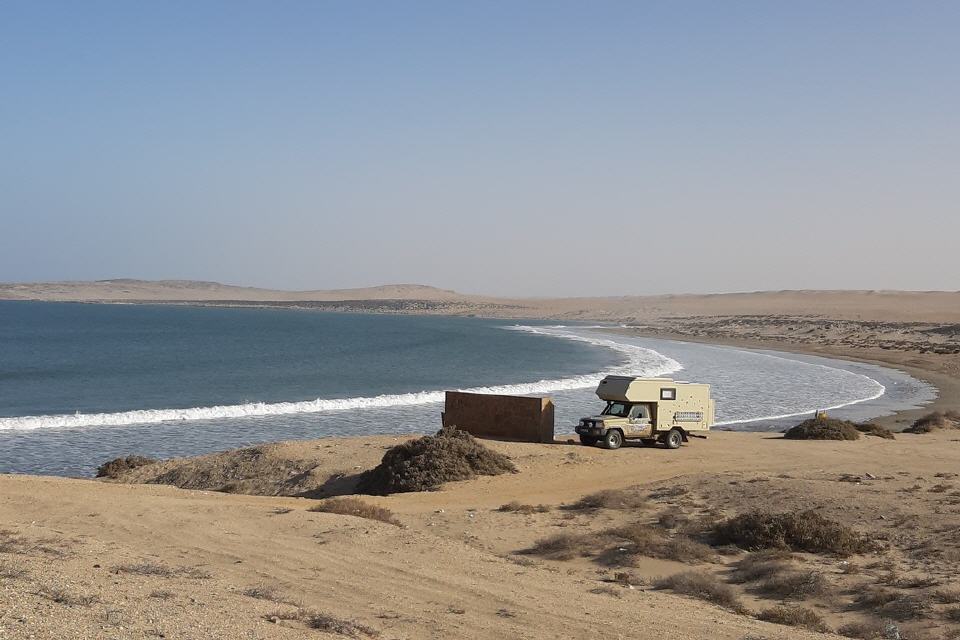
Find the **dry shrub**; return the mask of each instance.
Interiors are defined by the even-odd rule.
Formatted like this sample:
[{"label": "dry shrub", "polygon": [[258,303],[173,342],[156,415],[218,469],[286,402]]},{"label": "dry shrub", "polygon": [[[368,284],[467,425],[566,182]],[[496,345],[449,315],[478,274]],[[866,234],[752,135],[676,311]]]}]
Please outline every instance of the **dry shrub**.
[{"label": "dry shrub", "polygon": [[574,504],[564,506],[565,510],[580,511],[589,511],[601,509],[620,510],[636,510],[644,508],[646,504],[645,497],[636,490],[608,489],[584,496]]},{"label": "dry shrub", "polygon": [[886,632],[887,625],[878,621],[860,621],[845,624],[837,629],[837,633],[843,636],[860,640],[884,640],[889,637]]},{"label": "dry shrub", "polygon": [[640,523],[636,523],[604,530],[600,532],[601,539],[609,539],[618,545],[616,552],[608,552],[607,558],[616,558],[621,555],[620,548],[625,548],[628,555],[649,557],[691,563],[711,561],[715,555],[712,548],[681,534],[669,538],[662,529]]},{"label": "dry shrub", "polygon": [[751,553],[736,563],[734,568],[730,575],[730,581],[737,583],[743,583],[769,579],[785,571],[791,571],[793,556],[790,552],[780,549],[773,549]]},{"label": "dry shrub", "polygon": [[944,614],[945,618],[953,622],[960,623],[960,607],[956,608],[953,608],[945,611]]},{"label": "dry shrub", "polygon": [[832,591],[832,586],[825,576],[820,572],[812,570],[796,571],[790,570],[771,576],[763,581],[755,588],[756,592],[768,597],[782,599],[802,600],[809,597],[826,595]]},{"label": "dry shrub", "polygon": [[932,577],[924,576],[901,577],[893,575],[887,584],[903,589],[923,589],[939,585],[940,581]]},{"label": "dry shrub", "polygon": [[686,595],[713,603],[736,612],[743,613],[745,609],[732,588],[720,581],[710,573],[688,571],[654,581],[654,588],[669,590],[682,595]]},{"label": "dry shrub", "polygon": [[683,526],[689,523],[689,517],[679,509],[671,509],[660,514],[658,518],[658,523],[659,525],[668,529],[675,529]]},{"label": "dry shrub", "polygon": [[829,629],[821,616],[811,609],[802,607],[790,607],[780,606],[761,611],[756,617],[760,620],[777,624],[804,628],[813,631],[824,633],[829,631]]},{"label": "dry shrub", "polygon": [[432,436],[427,436],[406,442],[389,449],[378,466],[362,475],[357,488],[362,493],[385,495],[393,493],[436,490],[445,482],[473,479],[478,475],[497,475],[508,472],[517,472],[509,458],[482,445],[471,434],[453,427],[445,427]]},{"label": "dry shrub", "polygon": [[521,552],[555,560],[569,560],[588,552],[595,544],[594,536],[589,536],[561,533],[544,538],[536,541],[533,547]]},{"label": "dry shrub", "polygon": [[309,628],[333,634],[354,638],[360,638],[367,637],[374,638],[380,635],[378,631],[365,625],[352,621],[340,619],[324,613],[299,609],[292,611],[277,611],[264,616],[267,620],[277,619],[282,620],[293,620],[303,622]]},{"label": "dry shrub", "polygon": [[183,577],[195,579],[207,579],[211,578],[211,574],[204,570],[193,567],[168,567],[164,565],[148,562],[142,562],[116,566],[112,569],[113,573],[120,574],[129,574],[145,576],[155,576],[164,578]]},{"label": "dry shrub", "polygon": [[605,585],[590,589],[590,593],[597,594],[607,595],[612,597],[621,598],[622,596],[621,592],[617,589],[610,586]]},{"label": "dry shrub", "polygon": [[28,572],[23,567],[4,564],[0,566],[0,578],[9,579],[17,579],[25,577]]},{"label": "dry shrub", "polygon": [[856,424],[855,427],[858,431],[865,434],[865,435],[879,437],[885,439],[895,439],[894,433],[890,430],[882,426],[872,423],[864,423],[862,424]]},{"label": "dry shrub", "polygon": [[909,427],[903,430],[906,433],[922,434],[942,429],[955,429],[960,428],[960,413],[953,411],[945,412],[932,412],[918,419]]},{"label": "dry shrub", "polygon": [[733,544],[747,550],[776,549],[789,549],[814,553],[833,553],[843,556],[875,550],[875,544],[846,526],[826,518],[813,511],[800,511],[776,514],[757,511],[753,511],[736,516],[715,525],[712,532],[716,544]]},{"label": "dry shrub", "polygon": [[664,536],[662,531],[652,526],[641,523],[635,523],[606,529],[601,532],[601,535],[609,537],[617,542],[621,542],[625,541],[634,547],[638,552],[647,549],[652,548],[660,543]]},{"label": "dry shrub", "polygon": [[4,529],[0,531],[0,553],[33,556],[49,556],[59,558],[65,557],[70,554],[64,547],[64,542],[55,538],[47,538],[29,539],[12,530]]},{"label": "dry shrub", "polygon": [[932,595],[936,601],[942,604],[953,604],[960,603],[960,590],[954,589],[942,589],[935,591]]},{"label": "dry shrub", "polygon": [[650,498],[656,500],[662,500],[668,498],[674,498],[686,495],[690,492],[687,488],[681,485],[671,485],[669,486],[661,487],[653,490],[649,495]]},{"label": "dry shrub", "polygon": [[898,597],[898,593],[892,590],[879,587],[866,587],[860,593],[856,600],[856,604],[862,608],[871,609],[876,609],[889,603]]},{"label": "dry shrub", "polygon": [[174,593],[168,590],[160,589],[162,590],[155,590],[150,592],[149,597],[157,599],[166,600],[176,597]]},{"label": "dry shrub", "polygon": [[614,573],[613,581],[625,587],[629,587],[644,584],[644,579],[628,571],[622,571]]},{"label": "dry shrub", "polygon": [[542,504],[536,505],[523,504],[517,501],[512,501],[502,505],[496,510],[501,512],[518,513],[528,515],[535,513],[545,513],[550,511],[550,507]]},{"label": "dry shrub", "polygon": [[805,440],[857,440],[861,437],[856,425],[852,422],[823,417],[817,417],[805,421],[793,427],[786,432],[784,437],[788,439]]},{"label": "dry shrub", "polygon": [[713,560],[715,556],[713,549],[707,545],[696,541],[684,535],[677,535],[664,543],[660,548],[660,553],[655,557],[689,563],[706,562]]},{"label": "dry shrub", "polygon": [[99,602],[99,598],[95,595],[77,594],[70,592],[63,588],[58,586],[41,588],[38,594],[56,603],[72,607],[77,606],[89,607],[93,604]]},{"label": "dry shrub", "polygon": [[285,602],[284,598],[278,588],[274,586],[264,585],[260,585],[248,588],[243,591],[243,595],[256,599],[266,600],[276,602]]},{"label": "dry shrub", "polygon": [[152,458],[136,455],[121,457],[111,460],[102,464],[97,468],[96,477],[117,478],[128,471],[157,462],[157,460]]},{"label": "dry shrub", "polygon": [[353,497],[329,498],[311,507],[308,511],[346,515],[380,521],[397,526],[401,524],[395,517],[392,511],[386,508],[370,504]]},{"label": "dry shrub", "polygon": [[930,603],[924,596],[910,595],[900,595],[876,609],[876,613],[885,618],[890,618],[899,621],[915,620],[927,617],[931,607]]},{"label": "dry shrub", "polygon": [[379,637],[379,632],[371,627],[352,621],[340,619],[323,613],[311,613],[306,618],[307,626],[312,629],[354,638],[367,637]]}]

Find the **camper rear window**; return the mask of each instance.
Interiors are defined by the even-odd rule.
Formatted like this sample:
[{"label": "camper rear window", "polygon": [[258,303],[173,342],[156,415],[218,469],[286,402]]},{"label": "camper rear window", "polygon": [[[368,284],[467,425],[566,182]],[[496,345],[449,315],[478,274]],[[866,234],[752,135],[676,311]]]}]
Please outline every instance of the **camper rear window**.
[{"label": "camper rear window", "polygon": [[676,388],[661,388],[660,393],[660,400],[676,400]]}]

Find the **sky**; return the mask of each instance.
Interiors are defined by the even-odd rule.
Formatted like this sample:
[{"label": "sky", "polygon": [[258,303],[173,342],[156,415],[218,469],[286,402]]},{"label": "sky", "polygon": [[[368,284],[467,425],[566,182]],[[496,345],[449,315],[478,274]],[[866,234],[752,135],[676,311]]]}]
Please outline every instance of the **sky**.
[{"label": "sky", "polygon": [[417,282],[471,293],[529,296],[654,294],[794,289],[960,289],[960,3],[931,1],[725,2],[480,1],[468,2],[261,1],[61,2],[4,0],[0,10],[0,281],[79,280],[117,278],[192,279],[287,289],[321,289]]}]

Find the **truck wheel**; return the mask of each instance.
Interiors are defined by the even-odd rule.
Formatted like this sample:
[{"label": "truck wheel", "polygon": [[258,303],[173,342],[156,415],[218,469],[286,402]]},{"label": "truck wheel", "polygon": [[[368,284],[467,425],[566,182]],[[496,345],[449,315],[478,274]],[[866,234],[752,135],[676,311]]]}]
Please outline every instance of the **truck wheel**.
[{"label": "truck wheel", "polygon": [[592,446],[596,444],[599,438],[593,436],[583,435],[579,435],[580,441],[583,445]]},{"label": "truck wheel", "polygon": [[611,450],[619,449],[623,442],[623,437],[620,431],[616,429],[610,429],[607,433],[604,439],[604,447]]},{"label": "truck wheel", "polygon": [[668,449],[678,449],[681,445],[683,440],[682,433],[677,429],[671,429],[667,435],[664,441],[665,444]]}]

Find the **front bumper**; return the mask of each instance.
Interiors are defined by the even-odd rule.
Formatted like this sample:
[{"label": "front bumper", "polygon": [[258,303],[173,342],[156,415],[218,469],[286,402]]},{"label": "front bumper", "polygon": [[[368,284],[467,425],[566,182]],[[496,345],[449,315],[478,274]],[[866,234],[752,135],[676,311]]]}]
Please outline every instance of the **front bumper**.
[{"label": "front bumper", "polygon": [[584,425],[580,424],[575,427],[575,432],[580,435],[595,436],[599,436],[603,435],[605,431],[603,427],[601,427],[594,425]]}]

